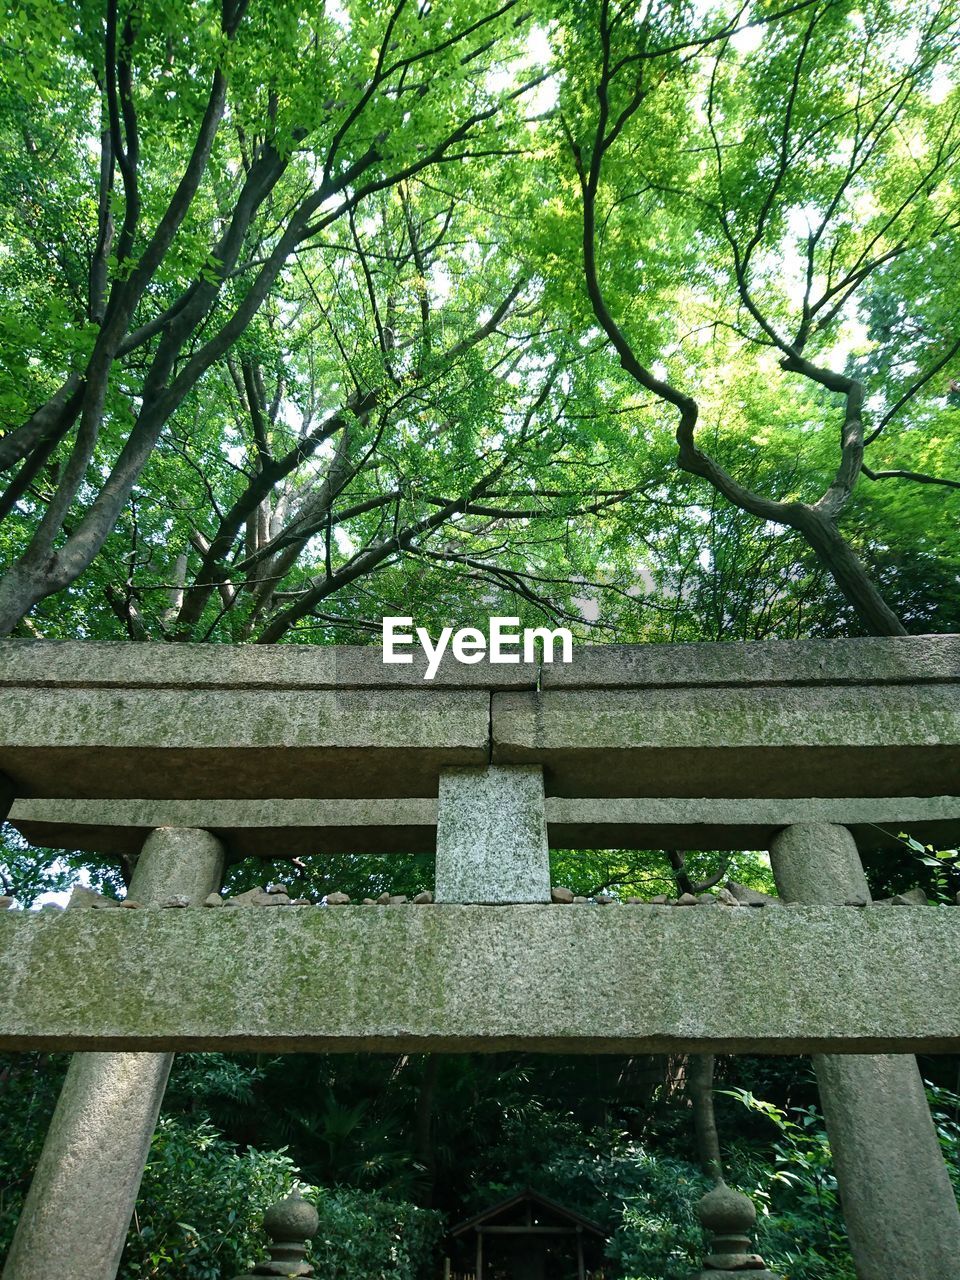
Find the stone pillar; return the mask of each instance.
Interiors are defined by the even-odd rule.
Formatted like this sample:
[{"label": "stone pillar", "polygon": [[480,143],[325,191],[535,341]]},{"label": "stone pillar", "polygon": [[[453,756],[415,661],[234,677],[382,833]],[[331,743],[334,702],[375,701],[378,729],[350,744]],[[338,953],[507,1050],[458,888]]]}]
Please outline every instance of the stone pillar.
[{"label": "stone pillar", "polygon": [[[820,1096],[835,1163],[844,1216],[859,1280],[888,1280],[892,1276],[921,1280],[943,1280],[960,1266],[960,1214],[940,1149],[914,1056],[903,1055],[813,1055]],[[847,828],[830,824],[803,824],[786,828],[772,840],[771,859],[778,890],[785,901],[819,905],[870,904],[870,896],[856,844]]]},{"label": "stone pillar", "polygon": [[486,904],[541,903],[550,902],[550,872],[542,766],[452,767],[441,772],[437,832],[436,895],[437,902]]},{"label": "stone pillar", "polygon": [[[73,1055],[3,1272],[3,1280],[35,1280],[39,1277],[68,1277],[72,1280],[112,1280],[116,1275],[173,1058],[172,1053],[120,1053],[86,1052]],[[208,893],[221,887],[225,851],[218,840],[204,830],[165,828],[152,832],[145,843],[130,885],[130,898],[147,905],[181,893],[198,905]]]}]

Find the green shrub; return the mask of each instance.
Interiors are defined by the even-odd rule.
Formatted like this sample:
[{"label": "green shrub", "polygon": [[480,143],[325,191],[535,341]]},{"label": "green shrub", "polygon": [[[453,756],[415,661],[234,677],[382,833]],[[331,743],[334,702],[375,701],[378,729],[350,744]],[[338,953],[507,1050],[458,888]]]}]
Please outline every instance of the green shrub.
[{"label": "green shrub", "polygon": [[687,1280],[697,1269],[703,1255],[703,1234],[693,1208],[710,1184],[698,1168],[684,1161],[638,1153],[635,1163],[636,1191],[622,1204],[621,1221],[608,1246],[608,1256],[615,1262],[618,1273],[630,1280]]},{"label": "green shrub", "polygon": [[855,1280],[855,1272],[846,1236],[828,1139],[819,1113],[812,1107],[788,1112],[743,1090],[730,1090],[730,1095],[738,1098],[747,1108],[766,1117],[775,1127],[778,1135],[773,1144],[773,1163],[743,1149],[736,1151],[740,1184],[752,1197],[758,1209],[756,1243],[769,1268],[787,1280]]},{"label": "green shrub", "polygon": [[430,1272],[443,1231],[443,1215],[405,1202],[390,1201],[372,1193],[343,1188],[332,1190],[314,1188],[304,1193],[316,1204],[320,1218],[320,1228],[314,1243],[313,1253],[318,1274],[326,1280],[411,1280]]},{"label": "green shrub", "polygon": [[[284,1151],[267,1152],[250,1149],[241,1154],[206,1121],[190,1124],[179,1118],[163,1118],[157,1128],[118,1280],[227,1280],[266,1256],[262,1217],[268,1206],[291,1191],[298,1171]],[[301,1193],[316,1205],[321,1223],[310,1252],[326,1280],[416,1280],[433,1256],[443,1230],[442,1216],[406,1202],[393,1202],[371,1193],[342,1188],[328,1189],[301,1185]]]},{"label": "green shrub", "polygon": [[289,1192],[296,1179],[296,1167],[284,1152],[262,1152],[251,1149],[241,1154],[205,1120],[189,1123],[179,1118],[160,1119],[150,1152],[133,1221],[119,1272],[119,1280],[174,1280],[220,1280],[243,1271],[253,1259],[264,1257],[261,1217],[269,1205]]}]

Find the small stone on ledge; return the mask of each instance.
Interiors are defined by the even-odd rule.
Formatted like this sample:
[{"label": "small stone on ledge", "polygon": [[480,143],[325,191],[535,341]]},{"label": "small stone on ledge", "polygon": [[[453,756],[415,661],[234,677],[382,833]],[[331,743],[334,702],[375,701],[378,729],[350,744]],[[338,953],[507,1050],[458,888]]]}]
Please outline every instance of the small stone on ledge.
[{"label": "small stone on ledge", "polygon": [[266,898],[266,890],[261,886],[257,886],[234,896],[226,900],[229,904],[237,906],[258,905],[262,905],[262,899]]},{"label": "small stone on ledge", "polygon": [[783,905],[780,899],[771,895],[755,890],[733,881],[728,881],[726,887],[739,902],[741,906],[759,907],[770,906],[778,907]]},{"label": "small stone on ledge", "polygon": [[116,900],[102,895],[96,891],[84,886],[77,885],[73,889],[67,904],[67,908],[97,908],[116,907],[118,904]]}]

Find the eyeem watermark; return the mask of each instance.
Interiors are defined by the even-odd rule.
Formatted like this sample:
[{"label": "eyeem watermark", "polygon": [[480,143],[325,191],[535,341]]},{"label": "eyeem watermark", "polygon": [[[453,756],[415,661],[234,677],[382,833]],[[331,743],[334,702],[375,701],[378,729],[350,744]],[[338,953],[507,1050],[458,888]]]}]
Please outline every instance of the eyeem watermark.
[{"label": "eyeem watermark", "polygon": [[412,628],[413,617],[384,617],[382,625],[383,664],[409,664],[413,662],[413,653],[398,651],[418,641],[427,658],[425,680],[433,680],[448,646],[456,662],[471,665],[486,660],[492,664],[515,664],[536,662],[538,641],[543,647],[543,662],[553,663],[555,646],[559,645],[561,663],[572,663],[572,633],[566,628],[551,629],[544,627],[520,629],[519,617],[490,617],[488,635],[474,627],[459,628],[443,627],[435,644],[425,627]]}]

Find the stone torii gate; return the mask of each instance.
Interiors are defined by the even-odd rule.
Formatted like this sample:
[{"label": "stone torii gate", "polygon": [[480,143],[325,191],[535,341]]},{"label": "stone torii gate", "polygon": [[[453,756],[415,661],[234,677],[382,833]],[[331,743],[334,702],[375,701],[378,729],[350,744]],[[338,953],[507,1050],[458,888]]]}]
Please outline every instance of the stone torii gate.
[{"label": "stone torii gate", "polygon": [[[30,841],[137,859],[129,895],[148,907],[180,894],[196,904],[220,884],[225,857],[436,849],[437,906],[0,913],[0,1048],[81,1051],[74,1057],[2,1277],[113,1280],[174,1050],[703,1052],[813,1054],[859,1280],[944,1280],[960,1274],[960,1220],[912,1053],[960,1051],[960,910],[871,906],[856,842],[882,843],[903,830],[942,846],[960,833],[960,720],[960,639],[935,636],[741,645],[617,646],[580,650],[566,667],[445,665],[429,686],[419,665],[382,667],[377,649],[0,642],[0,773],[11,820]],[[595,909],[550,904],[548,846],[571,848],[768,848],[784,910],[680,910],[647,904]]]}]

